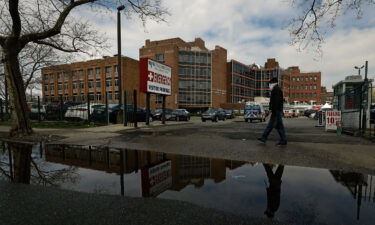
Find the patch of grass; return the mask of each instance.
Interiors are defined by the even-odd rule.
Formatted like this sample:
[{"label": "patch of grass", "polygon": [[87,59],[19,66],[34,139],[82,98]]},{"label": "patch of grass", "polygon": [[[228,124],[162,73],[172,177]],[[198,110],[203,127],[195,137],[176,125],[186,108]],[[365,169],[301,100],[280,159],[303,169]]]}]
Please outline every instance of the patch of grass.
[{"label": "patch of grass", "polygon": [[[40,123],[36,121],[32,121],[30,125],[34,128],[54,128],[71,129],[88,128],[92,127],[96,127],[99,125],[84,123],[86,122],[76,122],[56,121],[43,121]],[[10,120],[5,122],[0,122],[0,126],[10,126],[11,124]]]}]

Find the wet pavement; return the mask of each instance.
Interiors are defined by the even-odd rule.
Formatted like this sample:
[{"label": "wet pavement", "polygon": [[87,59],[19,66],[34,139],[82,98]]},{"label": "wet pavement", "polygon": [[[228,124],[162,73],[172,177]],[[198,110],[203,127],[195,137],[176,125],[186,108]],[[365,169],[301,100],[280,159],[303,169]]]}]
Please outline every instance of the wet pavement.
[{"label": "wet pavement", "polygon": [[[87,198],[110,198],[101,205],[98,199],[95,211],[113,209],[113,213],[124,205],[119,200],[118,196],[126,200],[130,197],[136,197],[128,201],[125,211],[136,213],[132,206],[147,210],[151,215],[129,214],[123,215],[123,221],[128,221],[130,217],[137,217],[132,224],[186,224],[189,220],[195,224],[209,224],[217,219],[217,224],[255,224],[271,223],[279,221],[286,224],[372,224],[375,219],[375,178],[373,173],[357,173],[350,171],[312,168],[248,161],[242,161],[151,151],[140,151],[115,148],[71,145],[47,144],[32,146],[2,144],[0,151],[0,193],[8,193],[19,188],[24,190],[24,186],[11,187],[3,182],[14,181],[33,184],[32,189],[42,186],[40,190],[46,191],[46,196],[53,196],[52,192],[66,194],[74,199],[75,191],[89,194],[77,193],[77,200],[72,203],[76,204],[78,199],[85,198],[81,204],[86,205]],[[57,212],[56,216],[50,215],[49,219],[58,218],[64,222],[64,215],[75,216],[79,222],[84,220],[75,212]],[[0,201],[0,215],[4,213],[5,203]],[[43,186],[50,186],[61,189],[48,190]],[[178,222],[173,220],[177,215],[184,220]],[[32,201],[25,196],[23,199],[32,205]],[[7,201],[13,199],[1,194]],[[17,204],[13,202],[12,206],[17,210]],[[11,218],[0,216],[10,222]],[[68,202],[62,204],[69,208]],[[46,206],[34,203],[40,207]],[[96,221],[100,224],[108,223]],[[119,224],[112,220],[113,224]]]}]

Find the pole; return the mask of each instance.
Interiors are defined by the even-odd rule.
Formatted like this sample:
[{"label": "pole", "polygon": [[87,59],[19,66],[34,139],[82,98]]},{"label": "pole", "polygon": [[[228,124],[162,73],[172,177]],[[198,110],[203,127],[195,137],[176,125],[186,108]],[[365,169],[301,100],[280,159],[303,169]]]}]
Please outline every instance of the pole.
[{"label": "pole", "polygon": [[108,93],[106,90],[105,95],[105,114],[106,118],[105,122],[106,120],[106,125],[109,125],[109,121],[108,106]]},{"label": "pole", "polygon": [[150,123],[150,93],[146,93],[146,125],[149,125]]},{"label": "pole", "polygon": [[123,118],[124,126],[127,126],[128,121],[127,114],[127,94],[125,89],[124,91],[124,99],[123,114]]},{"label": "pole", "polygon": [[137,119],[138,121],[137,114],[137,92],[135,89],[133,92],[133,102],[134,104],[133,113],[134,127],[138,128],[137,127]]},{"label": "pole", "polygon": [[117,68],[118,78],[119,84],[118,84],[119,102],[120,107],[121,107],[122,101],[122,75],[121,71],[122,67],[121,58],[121,17],[120,13],[121,9],[119,6],[117,14],[117,28],[118,54],[118,64]]},{"label": "pole", "polygon": [[4,73],[4,79],[5,77],[4,81],[5,87],[4,86],[5,90],[5,112],[8,116],[9,110],[9,101],[8,86],[6,76]]},{"label": "pole", "polygon": [[87,93],[87,114],[88,118],[87,116],[88,120],[87,118],[88,123],[90,123],[90,115],[91,117],[90,112],[91,114],[90,109],[90,100],[89,93]]},{"label": "pole", "polygon": [[[367,111],[369,107],[368,107],[370,103],[368,100],[368,77],[367,79],[368,71],[368,61],[366,61],[365,64],[365,75],[363,88],[363,92],[362,92],[365,96],[363,98],[364,102],[366,103],[364,107],[362,123],[362,130],[363,134],[365,134],[367,126]],[[362,102],[361,103],[362,105]]]},{"label": "pole", "polygon": [[38,121],[40,124],[41,120],[40,109],[40,96],[37,96],[38,106]]},{"label": "pole", "polygon": [[165,124],[166,116],[165,118],[166,112],[166,106],[165,108],[166,104],[166,95],[162,95],[162,124]]},{"label": "pole", "polygon": [[5,121],[4,118],[3,105],[3,101],[4,100],[0,99],[0,121],[4,122]]},{"label": "pole", "polygon": [[59,107],[59,115],[61,121],[63,118],[63,102],[62,95],[60,95],[59,98],[60,102]]}]

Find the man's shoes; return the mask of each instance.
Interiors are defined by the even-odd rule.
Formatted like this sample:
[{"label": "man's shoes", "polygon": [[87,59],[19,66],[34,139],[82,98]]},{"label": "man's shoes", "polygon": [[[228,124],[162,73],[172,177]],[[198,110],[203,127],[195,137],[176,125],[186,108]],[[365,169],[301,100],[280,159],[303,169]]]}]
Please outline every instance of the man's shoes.
[{"label": "man's shoes", "polygon": [[256,139],[263,143],[266,143],[266,140],[262,138],[258,138]]},{"label": "man's shoes", "polygon": [[287,145],[287,141],[281,141],[277,143],[276,146],[286,146]]}]

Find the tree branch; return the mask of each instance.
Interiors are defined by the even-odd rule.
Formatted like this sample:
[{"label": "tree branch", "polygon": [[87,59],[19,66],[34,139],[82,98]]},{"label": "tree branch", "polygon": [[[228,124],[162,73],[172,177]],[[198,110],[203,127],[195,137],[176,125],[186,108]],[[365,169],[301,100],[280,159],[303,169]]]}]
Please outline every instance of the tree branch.
[{"label": "tree branch", "polygon": [[53,27],[49,29],[39,33],[33,33],[22,36],[21,39],[22,44],[24,45],[30,42],[34,42],[40,40],[59,34],[64,23],[67,17],[73,8],[74,8],[81,5],[92,2],[94,2],[97,0],[84,0],[74,1],[72,0],[67,6],[61,13]]},{"label": "tree branch", "polygon": [[19,1],[17,0],[9,0],[9,10],[12,20],[13,24],[12,25],[12,36],[17,37],[19,37],[21,33],[21,21],[20,16],[18,11],[18,7]]},{"label": "tree branch", "polygon": [[38,40],[34,40],[33,42],[37,44],[39,44],[49,46],[56,49],[64,52],[71,53],[77,52],[80,50],[78,49],[66,49],[62,47],[52,43],[46,41]]}]

